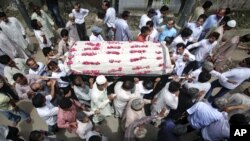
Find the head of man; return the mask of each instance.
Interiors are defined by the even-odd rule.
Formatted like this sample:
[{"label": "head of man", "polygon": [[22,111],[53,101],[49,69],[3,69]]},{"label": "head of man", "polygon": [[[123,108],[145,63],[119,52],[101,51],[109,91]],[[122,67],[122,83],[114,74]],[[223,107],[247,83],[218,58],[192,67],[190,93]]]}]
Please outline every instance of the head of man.
[{"label": "head of man", "polygon": [[107,0],[104,0],[102,4],[102,9],[105,10],[106,10],[111,7],[111,3]]},{"label": "head of man", "polygon": [[63,41],[67,42],[69,38],[69,33],[67,29],[62,29],[61,34],[61,38],[62,36]]},{"label": "head of man", "polygon": [[225,8],[220,8],[216,15],[217,19],[221,19],[225,14],[226,10]]},{"label": "head of man", "polygon": [[69,16],[69,20],[73,23],[75,23],[75,18],[72,12],[71,14],[70,12]]},{"label": "head of man", "polygon": [[44,141],[45,137],[44,133],[40,131],[36,130],[35,130],[31,132],[29,136],[29,141]]},{"label": "head of man", "polygon": [[209,72],[211,72],[214,68],[214,64],[213,63],[208,61],[204,61],[202,65],[202,71]]},{"label": "head of man", "polygon": [[51,70],[53,72],[60,72],[60,69],[57,62],[53,61],[50,61],[47,66],[49,70]]},{"label": "head of man", "polygon": [[151,32],[153,30],[154,26],[153,20],[152,22],[151,20],[147,22],[146,25],[146,26],[150,28]]},{"label": "head of man", "polygon": [[127,80],[123,82],[122,86],[121,86],[123,90],[128,91],[132,91],[133,90],[135,86],[134,82],[130,80]]},{"label": "head of man", "polygon": [[141,29],[141,35],[145,37],[148,37],[146,36],[150,35],[150,28],[146,26],[143,26]]},{"label": "head of man", "polygon": [[103,75],[99,75],[98,77],[97,75],[96,82],[97,88],[101,91],[105,90],[107,88],[108,84],[108,82],[105,76]]},{"label": "head of man", "polygon": [[37,71],[39,67],[39,66],[34,58],[30,58],[26,60],[26,65],[31,69],[35,71]]},{"label": "head of man", "polygon": [[122,15],[121,16],[124,20],[128,20],[129,16],[130,16],[130,12],[128,11],[123,11]]},{"label": "head of man", "polygon": [[92,33],[96,36],[99,36],[101,34],[102,30],[103,29],[99,27],[94,25],[94,27],[93,25],[91,29]]},{"label": "head of man", "polygon": [[64,97],[60,100],[59,105],[59,107],[65,111],[69,111],[73,104],[71,99],[66,97]]},{"label": "head of man", "polygon": [[176,48],[176,53],[180,55],[182,55],[185,49],[185,44],[183,43],[178,43],[176,46],[177,50]]},{"label": "head of man", "polygon": [[203,14],[199,16],[196,22],[197,27],[199,27],[203,25],[207,17],[205,14]]},{"label": "head of man", "polygon": [[237,24],[235,20],[231,20],[227,22],[225,27],[223,28],[226,30],[230,30],[236,27]]},{"label": "head of man", "polygon": [[33,95],[32,102],[33,106],[36,108],[40,108],[44,106],[45,106],[46,100],[45,96],[39,93],[37,93],[34,97]]},{"label": "head of man", "polygon": [[208,72],[201,72],[198,77],[198,82],[204,83],[208,82],[211,78],[211,74]]},{"label": "head of man", "polygon": [[205,1],[205,2],[202,6],[206,12],[213,4],[211,1]]},{"label": "head of man", "polygon": [[151,18],[157,14],[155,10],[156,9],[150,9],[147,14],[148,17]]},{"label": "head of man", "polygon": [[35,82],[31,84],[30,87],[32,90],[32,91],[36,92],[44,90],[45,86],[44,83],[39,82]]},{"label": "head of man", "polygon": [[185,28],[181,31],[180,35],[181,33],[181,37],[185,40],[187,39],[192,35],[193,31],[189,28]]},{"label": "head of man", "polygon": [[216,32],[211,33],[208,37],[208,40],[210,44],[213,44],[217,39],[218,41],[218,39],[220,35],[220,33]]},{"label": "head of man", "polygon": [[1,55],[0,58],[0,63],[7,66],[11,67],[15,67],[16,65],[16,63],[7,55]]},{"label": "head of man", "polygon": [[170,18],[169,18],[167,22],[167,28],[170,29],[174,27],[175,23],[174,19]]},{"label": "head of man", "polygon": [[17,73],[13,75],[13,80],[18,84],[22,86],[28,85],[28,81],[26,77],[22,74],[21,73]]},{"label": "head of man", "polygon": [[80,12],[80,2],[79,4],[78,2],[74,4],[74,8],[76,12]]},{"label": "head of man", "polygon": [[41,16],[42,15],[40,7],[36,5],[33,5],[33,13],[34,11],[37,15]]},{"label": "head of man", "polygon": [[84,87],[84,82],[81,76],[77,76],[73,79],[73,83],[74,85]]},{"label": "head of man", "polygon": [[55,55],[53,49],[50,47],[44,47],[42,50],[44,56],[47,57],[54,56]]},{"label": "head of man", "polygon": [[10,22],[9,21],[7,16],[5,12],[0,12],[0,21],[2,21],[6,23]]},{"label": "head of man", "polygon": [[163,17],[166,17],[169,11],[169,7],[165,5],[161,7],[160,10],[161,13]]},{"label": "head of man", "polygon": [[41,21],[40,23],[38,20],[34,19],[32,20],[31,21],[31,25],[34,30],[40,30],[42,27]]},{"label": "head of man", "polygon": [[250,57],[249,57],[247,58],[246,58],[239,62],[239,66],[244,67],[250,68]]},{"label": "head of man", "polygon": [[179,94],[179,90],[181,86],[181,84],[179,82],[173,81],[171,82],[170,82],[168,90],[170,91],[168,92],[171,92],[173,94],[177,94],[178,95]]}]

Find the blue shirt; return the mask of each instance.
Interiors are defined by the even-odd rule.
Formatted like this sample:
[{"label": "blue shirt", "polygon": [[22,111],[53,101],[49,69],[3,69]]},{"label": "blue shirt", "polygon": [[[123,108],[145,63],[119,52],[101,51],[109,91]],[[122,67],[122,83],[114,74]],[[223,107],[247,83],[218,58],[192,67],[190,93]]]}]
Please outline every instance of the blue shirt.
[{"label": "blue shirt", "polygon": [[162,124],[162,126],[159,131],[158,134],[157,141],[180,141],[180,140],[173,132],[175,126],[176,126],[173,120],[171,119],[166,119]]},{"label": "blue shirt", "polygon": [[217,27],[219,23],[222,18],[218,19],[216,15],[214,14],[215,15],[211,15],[208,17],[203,25],[203,29],[206,30],[210,29],[214,27]]},{"label": "blue shirt", "polygon": [[222,117],[223,119],[223,114],[216,109],[212,107],[209,103],[206,103],[201,101],[199,102],[198,102],[186,111],[189,113],[188,120],[192,127],[196,129],[200,129],[205,127],[212,123],[221,119]]},{"label": "blue shirt", "polygon": [[167,37],[175,37],[177,33],[176,29],[172,27],[171,29],[167,28],[167,26],[165,25],[161,27],[163,30],[160,34],[159,37],[159,41],[165,41],[163,40]]}]

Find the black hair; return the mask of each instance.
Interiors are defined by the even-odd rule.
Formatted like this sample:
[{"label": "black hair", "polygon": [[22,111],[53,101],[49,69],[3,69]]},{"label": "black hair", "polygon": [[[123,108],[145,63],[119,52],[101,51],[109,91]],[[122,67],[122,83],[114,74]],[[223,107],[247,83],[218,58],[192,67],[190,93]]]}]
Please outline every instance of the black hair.
[{"label": "black hair", "polygon": [[73,5],[76,6],[81,5],[79,4],[81,3],[77,2]]},{"label": "black hair", "polygon": [[54,61],[50,61],[47,65],[48,69],[51,70],[50,67],[53,67],[58,65],[58,63]]},{"label": "black hair", "polygon": [[7,65],[12,59],[7,55],[1,55],[0,58],[0,63],[4,65]]},{"label": "black hair", "polygon": [[38,24],[36,23],[39,22],[35,19],[33,19],[32,21],[31,19],[31,24],[32,28],[36,30],[40,30],[40,28]]},{"label": "black hair", "polygon": [[70,98],[64,97],[60,100],[59,105],[59,107],[62,109],[67,109],[71,107],[72,106],[72,102]]},{"label": "black hair", "polygon": [[35,130],[31,132],[29,136],[29,141],[40,141],[38,139],[42,137],[42,135],[43,135],[41,131]]},{"label": "black hair", "polygon": [[148,79],[146,80],[144,80],[142,84],[145,89],[150,90],[154,88],[154,82],[152,80]]},{"label": "black hair", "polygon": [[42,50],[44,56],[47,57],[50,52],[54,50],[50,47],[44,47]]},{"label": "black hair", "polygon": [[106,5],[105,6],[109,8],[110,6],[111,8],[111,4],[110,1],[106,0],[102,2]]},{"label": "black hair", "polygon": [[246,116],[242,114],[235,114],[232,116],[231,117],[229,120],[229,123],[232,125],[248,125],[248,122]]},{"label": "black hair", "polygon": [[123,12],[121,16],[122,18],[126,18],[129,17],[130,13],[129,11],[123,11]]},{"label": "black hair", "polygon": [[208,38],[213,37],[217,40],[219,38],[220,34],[221,33],[216,32],[212,32],[208,37]]},{"label": "black hair", "polygon": [[161,11],[168,11],[169,9],[169,7],[165,5],[161,7],[160,10]]},{"label": "black hair", "polygon": [[176,45],[176,49],[177,48],[183,47],[185,50],[186,45],[183,43],[179,43]]},{"label": "black hair", "polygon": [[150,27],[154,27],[154,25],[153,21],[149,20],[151,21],[148,21],[147,20],[146,25]]},{"label": "black hair", "polygon": [[211,79],[211,74],[208,72],[204,72],[204,71],[200,73],[198,77],[198,81],[202,83],[207,82]]},{"label": "black hair", "polygon": [[226,23],[232,19],[228,16],[224,16],[220,22],[220,24],[228,24]]},{"label": "black hair", "polygon": [[206,9],[210,8],[213,4],[211,1],[207,1],[201,6],[205,9]]},{"label": "black hair", "polygon": [[29,66],[28,63],[31,61],[35,61],[35,59],[33,58],[28,58],[26,61],[26,65]]},{"label": "black hair", "polygon": [[181,84],[179,82],[173,81],[171,82],[170,82],[168,90],[170,91],[168,92],[174,93],[178,91],[179,91],[179,90],[181,86]]},{"label": "black hair", "polygon": [[250,67],[250,57],[244,59],[248,67]]},{"label": "black hair", "polygon": [[0,17],[6,17],[6,13],[4,12],[0,12]]},{"label": "black hair", "polygon": [[23,78],[25,76],[21,73],[17,73],[13,75],[13,80],[15,81],[19,78]]},{"label": "black hair", "polygon": [[141,29],[141,33],[147,33],[145,32],[150,31],[149,27],[145,26],[144,25]]},{"label": "black hair", "polygon": [[205,14],[201,14],[198,18],[197,20],[202,19],[204,19],[204,21],[207,19],[207,15]]},{"label": "black hair", "polygon": [[225,15],[229,15],[231,12],[231,10],[228,6],[225,10]]},{"label": "black hair", "polygon": [[4,87],[0,88],[0,93],[1,93],[7,96],[16,100],[19,100],[19,98],[17,94],[15,92],[7,82],[5,78],[1,75],[0,76],[0,80],[3,81],[3,86]]},{"label": "black hair", "polygon": [[188,37],[192,35],[193,31],[189,28],[185,28],[181,31],[180,35],[181,33],[181,37]]},{"label": "black hair", "polygon": [[94,135],[90,137],[89,140],[90,141],[102,141],[102,138],[101,137],[97,135]]},{"label": "black hair", "polygon": [[240,40],[242,42],[249,42],[250,40],[250,34],[246,34],[242,36],[241,35]]},{"label": "black hair", "polygon": [[69,35],[69,33],[67,29],[62,29],[61,33],[61,37],[64,37]]},{"label": "black hair", "polygon": [[35,108],[39,108],[44,106],[44,102],[43,99],[45,99],[45,96],[39,93],[35,95],[32,99],[32,103]]},{"label": "black hair", "polygon": [[122,85],[121,87],[126,90],[130,90],[134,88],[135,86],[134,82],[130,80],[125,80]]}]

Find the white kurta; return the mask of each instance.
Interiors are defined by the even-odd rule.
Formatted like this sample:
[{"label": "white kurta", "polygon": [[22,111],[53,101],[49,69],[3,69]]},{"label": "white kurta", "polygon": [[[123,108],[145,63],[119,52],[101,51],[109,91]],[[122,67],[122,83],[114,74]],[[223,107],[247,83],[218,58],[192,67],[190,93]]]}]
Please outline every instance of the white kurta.
[{"label": "white kurta", "polygon": [[76,132],[78,136],[82,139],[86,139],[86,136],[89,131],[92,131],[93,125],[91,121],[89,120],[90,121],[86,123],[80,122],[82,121],[77,120],[77,128]]},{"label": "white kurta", "polygon": [[97,88],[97,84],[95,83],[94,83],[91,95],[91,110],[94,111],[98,109],[99,109],[101,114],[105,116],[111,116],[112,114],[112,110],[110,104],[109,105],[110,100],[108,98],[107,93],[107,89],[106,89],[102,91],[101,91]]},{"label": "white kurta", "polygon": [[125,107],[130,100],[137,97],[139,98],[140,96],[140,94],[135,91],[135,93],[131,93],[130,91],[125,91],[125,90],[121,88],[123,83],[124,82],[118,81],[120,82],[117,82],[114,88],[115,93],[117,96],[115,100],[114,98],[114,105],[116,113],[117,116],[122,117],[123,113],[125,109]]},{"label": "white kurta", "polygon": [[146,26],[146,23],[152,19],[148,17],[147,14],[144,14],[143,16],[142,14],[139,25],[139,29],[140,29],[144,26]]},{"label": "white kurta", "polygon": [[43,27],[42,28],[46,36],[46,37],[51,38],[55,37],[54,36],[52,26],[54,26],[54,21],[42,10],[40,10],[42,16],[37,15],[37,13],[33,13],[31,17],[31,19],[35,19],[39,21],[39,23],[40,21]]},{"label": "white kurta", "polygon": [[0,44],[1,48],[0,49],[1,55],[6,54],[10,57],[13,58],[20,58],[24,59],[28,57],[27,56],[23,50],[23,49],[19,47],[13,42],[1,31],[0,32]]},{"label": "white kurta", "polygon": [[17,19],[13,17],[8,17],[9,22],[7,23],[2,21],[0,24],[0,26],[7,37],[15,43],[20,47],[25,50],[28,46],[28,42],[23,38],[23,35],[25,35],[25,30],[23,26],[18,19]]}]

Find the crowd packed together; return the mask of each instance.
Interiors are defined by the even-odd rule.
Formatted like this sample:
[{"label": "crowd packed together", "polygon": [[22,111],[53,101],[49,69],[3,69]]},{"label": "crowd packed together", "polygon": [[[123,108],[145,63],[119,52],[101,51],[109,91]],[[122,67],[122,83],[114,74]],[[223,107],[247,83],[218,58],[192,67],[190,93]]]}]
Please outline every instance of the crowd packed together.
[{"label": "crowd packed together", "polygon": [[[237,35],[230,38],[223,35],[237,26],[236,22],[231,16],[231,8],[221,8],[213,14],[209,15],[209,8],[214,4],[208,0],[201,6],[196,7],[188,20],[182,28],[176,28],[175,19],[171,16],[169,8],[165,5],[159,9],[149,9],[147,13],[142,15],[138,24],[140,31],[134,38],[127,21],[130,16],[130,11],[124,11],[118,19],[115,8],[114,10],[109,1],[102,1],[102,7],[104,14],[103,19],[98,19],[102,24],[91,25],[91,35],[87,35],[85,20],[90,11],[81,7],[80,3],[75,3],[68,18],[68,22],[65,24],[59,13],[57,0],[46,0],[48,8],[53,14],[49,15],[37,6],[32,4],[31,24],[34,34],[43,53],[45,60],[41,62],[37,61],[34,55],[37,51],[26,33],[25,29],[17,18],[7,16],[5,12],[0,12],[0,113],[12,122],[12,126],[0,124],[0,141],[21,141],[25,140],[19,135],[19,130],[16,126],[23,120],[31,124],[32,118],[26,111],[18,106],[18,102],[25,100],[31,102],[39,116],[44,120],[48,127],[47,131],[36,129],[29,134],[29,141],[61,141],[60,137],[54,138],[49,136],[57,134],[58,130],[65,129],[70,133],[74,134],[87,141],[108,141],[109,137],[102,134],[99,127],[106,117],[112,116],[118,119],[124,136],[124,141],[136,141],[145,137],[147,133],[146,124],[151,124],[160,130],[154,139],[160,141],[179,141],[181,136],[193,131],[198,132],[201,141],[221,141],[229,138],[230,125],[249,125],[250,101],[250,86],[243,93],[231,93],[234,89],[250,78],[250,57],[244,59],[234,68],[227,70],[226,62],[240,43],[250,42],[250,33],[242,36]],[[95,76],[74,74],[64,61],[67,54],[76,41],[89,41],[93,42],[104,41],[118,41],[161,42],[165,43],[168,49],[173,67],[172,73],[158,76],[142,76],[138,75],[124,76],[107,76],[101,75]],[[58,43],[55,34],[55,27],[62,28],[60,32],[60,40]],[[216,88],[221,89],[216,93],[212,91]]]}]

